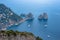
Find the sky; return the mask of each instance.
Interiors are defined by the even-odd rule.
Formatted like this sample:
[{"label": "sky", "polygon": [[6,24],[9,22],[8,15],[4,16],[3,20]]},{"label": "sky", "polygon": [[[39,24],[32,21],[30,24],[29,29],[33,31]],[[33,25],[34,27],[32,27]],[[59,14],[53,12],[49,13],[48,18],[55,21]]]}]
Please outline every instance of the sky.
[{"label": "sky", "polygon": [[30,11],[36,11],[45,10],[49,10],[46,8],[52,8],[53,10],[57,9],[55,10],[60,10],[60,0],[0,0],[0,3],[2,3],[6,5],[6,6],[10,8],[15,12],[19,13],[20,11],[23,12],[23,11],[26,12],[29,10]]},{"label": "sky", "polygon": [[55,3],[59,3],[60,1],[60,0],[0,0],[0,2],[13,2],[18,3],[16,2],[21,3],[33,3],[36,4],[34,3],[38,4],[36,3],[43,4],[49,4],[53,3],[51,4]]},{"label": "sky", "polygon": [[0,3],[2,3],[6,5],[10,5],[8,6],[13,5],[11,6],[15,5],[13,6],[17,5],[21,5],[22,7],[22,5],[27,6],[41,6],[39,5],[44,6],[50,6],[54,5],[59,6],[60,4],[60,0],[0,0]]}]

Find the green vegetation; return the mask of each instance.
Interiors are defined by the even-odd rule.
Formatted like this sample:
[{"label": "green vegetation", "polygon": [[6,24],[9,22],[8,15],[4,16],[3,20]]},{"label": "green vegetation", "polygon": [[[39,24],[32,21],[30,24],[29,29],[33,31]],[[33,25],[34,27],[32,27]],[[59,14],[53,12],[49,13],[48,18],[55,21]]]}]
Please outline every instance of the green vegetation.
[{"label": "green vegetation", "polygon": [[33,37],[36,37],[36,40],[42,40],[42,38],[34,36],[32,33],[28,32],[22,32],[10,30],[4,31],[3,32],[1,29],[0,34],[2,34],[2,36],[7,35],[5,36],[9,36],[8,37],[12,35],[15,36],[19,35],[22,36],[28,37],[29,35]]},{"label": "green vegetation", "polygon": [[42,40],[42,38],[38,37],[36,37],[36,40]]},{"label": "green vegetation", "polygon": [[32,33],[25,32],[21,32],[10,30],[5,31],[1,30],[0,33],[5,34],[9,35],[7,36],[14,35],[15,36],[19,34],[22,36],[22,35],[26,36],[27,35],[31,35]]},{"label": "green vegetation", "polygon": [[[9,8],[4,5],[5,4],[0,4],[0,27],[6,27],[13,26],[17,23],[17,24],[21,24],[19,22],[24,19],[20,16],[16,14]],[[6,26],[6,25],[7,25],[8,26]]]},{"label": "green vegetation", "polygon": [[32,33],[28,32],[20,32],[21,37],[22,36],[26,36],[29,35],[34,36]]}]

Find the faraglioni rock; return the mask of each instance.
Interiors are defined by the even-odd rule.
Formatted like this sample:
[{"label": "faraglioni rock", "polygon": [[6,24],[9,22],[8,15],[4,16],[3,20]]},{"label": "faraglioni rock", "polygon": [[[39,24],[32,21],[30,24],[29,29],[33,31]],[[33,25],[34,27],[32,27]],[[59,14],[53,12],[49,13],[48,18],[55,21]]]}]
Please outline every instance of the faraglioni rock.
[{"label": "faraglioni rock", "polygon": [[34,18],[32,13],[30,11],[30,13],[26,15],[27,20],[33,20]]},{"label": "faraglioni rock", "polygon": [[43,15],[41,13],[38,18],[39,20],[43,20]]},{"label": "faraglioni rock", "polygon": [[22,13],[21,12],[20,16],[25,17],[26,17],[26,14]]},{"label": "faraglioni rock", "polygon": [[26,18],[26,14],[22,13],[20,15],[23,19]]},{"label": "faraglioni rock", "polygon": [[42,40],[42,38],[34,36],[32,33],[28,32],[20,32],[11,30],[8,30],[4,31],[0,31],[0,40]]},{"label": "faraglioni rock", "polygon": [[48,16],[47,13],[43,13],[43,20],[48,20]]},{"label": "faraglioni rock", "polygon": [[48,16],[47,13],[42,13],[44,14],[40,14],[38,18],[40,20],[47,21],[48,20]]},{"label": "faraglioni rock", "polygon": [[3,26],[3,28],[6,27],[13,25],[14,25],[20,21],[22,20],[22,18],[16,14],[9,8],[4,5],[5,4],[0,4],[0,30]]}]

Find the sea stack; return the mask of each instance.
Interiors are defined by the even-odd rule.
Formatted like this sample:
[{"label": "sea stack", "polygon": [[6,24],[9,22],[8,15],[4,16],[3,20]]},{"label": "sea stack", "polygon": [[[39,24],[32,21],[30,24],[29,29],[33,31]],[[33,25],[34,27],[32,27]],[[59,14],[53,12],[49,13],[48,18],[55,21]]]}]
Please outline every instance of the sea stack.
[{"label": "sea stack", "polygon": [[23,13],[19,15],[22,17],[26,17],[26,14]]},{"label": "sea stack", "polygon": [[47,21],[48,20],[48,16],[47,13],[42,13],[44,14],[40,14],[38,18],[40,20],[46,21],[45,20]]},{"label": "sea stack", "polygon": [[43,20],[48,20],[48,16],[47,13],[43,13]]},{"label": "sea stack", "polygon": [[27,20],[33,20],[34,18],[32,13],[30,13],[26,15]]}]

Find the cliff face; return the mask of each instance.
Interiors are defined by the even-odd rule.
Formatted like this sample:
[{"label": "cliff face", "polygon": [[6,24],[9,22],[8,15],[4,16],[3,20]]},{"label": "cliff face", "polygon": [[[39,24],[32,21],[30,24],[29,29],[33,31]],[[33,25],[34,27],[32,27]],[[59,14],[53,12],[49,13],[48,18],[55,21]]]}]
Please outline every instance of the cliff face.
[{"label": "cliff face", "polygon": [[9,35],[11,36],[3,35],[4,36],[0,35],[0,40],[35,40],[37,39],[33,36],[29,35],[26,37],[27,36],[16,35],[18,36]]},{"label": "cliff face", "polygon": [[15,24],[16,23],[17,23],[22,20],[22,18],[16,14],[9,8],[4,5],[5,4],[0,4],[0,27],[7,27]]},{"label": "cliff face", "polygon": [[2,31],[1,33],[0,31],[0,40],[36,40],[36,37],[31,33],[25,32],[21,32],[17,33],[19,32],[8,31],[6,32]]}]

